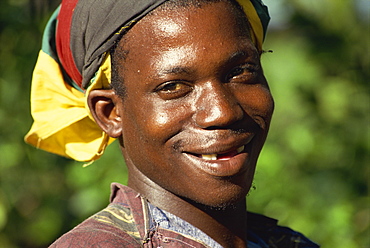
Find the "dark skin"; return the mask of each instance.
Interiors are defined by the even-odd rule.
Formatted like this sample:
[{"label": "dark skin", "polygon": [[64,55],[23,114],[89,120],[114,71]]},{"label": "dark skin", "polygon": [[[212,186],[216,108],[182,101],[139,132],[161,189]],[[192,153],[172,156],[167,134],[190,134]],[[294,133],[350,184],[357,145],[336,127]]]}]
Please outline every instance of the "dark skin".
[{"label": "dark skin", "polygon": [[118,69],[126,88],[126,96],[123,98],[115,94],[114,90],[93,90],[87,98],[91,112],[98,125],[109,135],[121,141],[121,148],[129,173],[128,185],[146,198],[154,205],[178,216],[200,229],[225,247],[245,247],[246,207],[245,198],[251,186],[258,156],[266,138],[273,109],[273,100],[260,65],[260,54],[250,40],[247,30],[241,29],[234,17],[230,13],[232,7],[227,2],[205,4],[202,8],[195,8],[168,10],[157,10],[137,23],[119,44],[119,49],[128,52]]}]

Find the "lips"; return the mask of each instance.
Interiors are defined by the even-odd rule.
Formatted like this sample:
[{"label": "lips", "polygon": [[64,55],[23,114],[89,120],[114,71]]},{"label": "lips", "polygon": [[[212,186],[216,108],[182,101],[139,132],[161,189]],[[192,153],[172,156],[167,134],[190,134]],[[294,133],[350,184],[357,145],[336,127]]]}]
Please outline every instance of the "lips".
[{"label": "lips", "polygon": [[[245,169],[247,163],[246,163],[250,155],[253,146],[252,142],[254,135],[249,135],[248,138],[241,141],[236,141],[224,144],[223,145],[221,141],[214,145],[209,147],[199,149],[199,152],[183,152],[183,153],[190,164],[204,172],[213,176],[220,177],[227,177],[235,175],[239,173]],[[234,145],[239,144],[241,145]]]}]

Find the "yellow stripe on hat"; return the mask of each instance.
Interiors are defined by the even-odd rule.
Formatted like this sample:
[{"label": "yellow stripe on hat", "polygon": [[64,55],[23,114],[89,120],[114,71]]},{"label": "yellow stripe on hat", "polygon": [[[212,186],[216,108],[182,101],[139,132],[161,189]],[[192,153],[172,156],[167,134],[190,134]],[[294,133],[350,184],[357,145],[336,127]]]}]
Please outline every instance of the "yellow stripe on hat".
[{"label": "yellow stripe on hat", "polygon": [[263,29],[263,27],[259,17],[253,5],[250,0],[237,0],[239,4],[243,7],[243,9],[247,16],[252,29],[253,34],[252,32],[251,37],[253,42],[257,47],[258,51],[262,51],[262,46],[264,34]]}]

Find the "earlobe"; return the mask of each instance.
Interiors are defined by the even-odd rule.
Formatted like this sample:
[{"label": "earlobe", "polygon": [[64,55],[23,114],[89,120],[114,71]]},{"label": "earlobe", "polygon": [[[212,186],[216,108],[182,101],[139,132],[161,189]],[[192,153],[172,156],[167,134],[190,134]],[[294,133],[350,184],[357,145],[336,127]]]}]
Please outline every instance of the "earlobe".
[{"label": "earlobe", "polygon": [[92,115],[99,127],[111,137],[114,138],[118,138],[122,133],[121,117],[118,108],[117,104],[121,99],[115,94],[114,90],[92,90],[88,96],[88,105]]}]

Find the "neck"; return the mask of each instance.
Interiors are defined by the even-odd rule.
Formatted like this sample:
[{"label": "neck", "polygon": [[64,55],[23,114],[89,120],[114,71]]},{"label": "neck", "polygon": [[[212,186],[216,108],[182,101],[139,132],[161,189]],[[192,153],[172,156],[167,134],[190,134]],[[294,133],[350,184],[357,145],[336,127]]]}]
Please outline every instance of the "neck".
[{"label": "neck", "polygon": [[[245,236],[247,226],[246,225],[246,204],[244,199],[238,203],[228,207],[220,208],[212,208],[180,197],[164,189],[143,175],[135,168],[134,173],[130,173],[128,184],[128,186],[132,188],[147,198],[150,203],[183,219],[201,230],[225,248],[246,247]],[[131,175],[135,173],[135,177]]]}]

